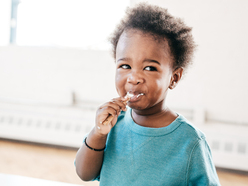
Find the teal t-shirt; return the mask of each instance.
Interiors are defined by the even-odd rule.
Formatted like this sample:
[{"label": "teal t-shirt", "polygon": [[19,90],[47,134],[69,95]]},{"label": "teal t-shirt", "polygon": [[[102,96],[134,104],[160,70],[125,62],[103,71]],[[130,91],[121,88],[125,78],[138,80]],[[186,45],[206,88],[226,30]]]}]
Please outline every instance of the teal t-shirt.
[{"label": "teal t-shirt", "polygon": [[112,129],[108,136],[102,168],[99,177],[96,179],[100,180],[100,186],[184,186],[189,185],[210,186],[220,185],[212,159],[210,150],[205,138],[204,134],[187,121],[180,113],[177,118],[168,126],[160,128],[153,128],[143,127],[135,123],[132,118],[131,115],[132,110],[129,108],[127,112],[122,112],[118,118],[118,122]]}]

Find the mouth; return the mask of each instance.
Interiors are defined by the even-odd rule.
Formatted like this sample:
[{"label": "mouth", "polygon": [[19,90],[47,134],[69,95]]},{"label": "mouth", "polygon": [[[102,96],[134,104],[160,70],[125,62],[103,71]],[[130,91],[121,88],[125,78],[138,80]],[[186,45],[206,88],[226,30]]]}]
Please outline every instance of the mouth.
[{"label": "mouth", "polygon": [[128,103],[129,102],[134,102],[139,100],[144,94],[145,93],[137,93],[133,92],[135,93],[128,92],[127,93],[126,97],[130,98],[129,99]]}]

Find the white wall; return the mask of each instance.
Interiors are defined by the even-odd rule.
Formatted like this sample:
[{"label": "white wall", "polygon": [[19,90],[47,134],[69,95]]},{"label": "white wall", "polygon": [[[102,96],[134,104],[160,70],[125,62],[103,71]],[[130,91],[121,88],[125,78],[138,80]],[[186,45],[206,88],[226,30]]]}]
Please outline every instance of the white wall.
[{"label": "white wall", "polygon": [[[235,0],[217,1],[211,0],[207,1],[187,0],[153,0],[152,3],[168,8],[169,12],[174,15],[183,18],[187,24],[193,27],[193,32],[196,41],[199,46],[195,58],[193,67],[189,69],[188,73],[175,90],[170,92],[167,101],[170,106],[176,108],[205,108],[208,120],[217,120],[234,123],[248,123],[248,88],[247,84],[248,76],[246,72],[248,58],[246,54],[248,47],[248,25],[247,20],[248,14],[247,10],[248,6],[248,1]],[[30,101],[66,105],[71,104],[72,100],[72,92],[75,92],[77,100],[92,100],[96,99],[102,101],[110,99],[116,96],[114,84],[114,63],[109,51],[86,51],[78,49],[65,48],[28,47],[6,46],[1,46],[0,51],[0,101],[17,101],[25,103]],[[0,19],[0,26],[6,22]],[[132,0],[133,4],[138,1]]]},{"label": "white wall", "polygon": [[0,101],[16,101],[22,103],[28,102],[64,105],[70,105],[72,102],[72,93],[75,92],[77,101],[84,100],[95,100],[100,101],[110,99],[115,96],[114,77],[115,68],[114,61],[111,56],[109,51],[88,51],[76,49],[62,48],[34,47],[27,47],[8,46],[0,48]]},{"label": "white wall", "polygon": [[[200,106],[206,109],[208,120],[217,120],[238,123],[248,123],[248,75],[247,71],[248,63],[248,57],[247,53],[248,49],[248,23],[247,19],[248,15],[248,1],[242,0],[228,0],[222,1],[210,0],[206,1],[192,0],[148,0],[151,4],[155,4],[167,8],[172,15],[183,18],[187,25],[193,27],[193,34],[198,47],[194,61],[194,65],[188,72],[185,78],[177,88],[170,93],[168,103],[173,106],[184,107]],[[141,0],[132,0],[132,6]]]}]

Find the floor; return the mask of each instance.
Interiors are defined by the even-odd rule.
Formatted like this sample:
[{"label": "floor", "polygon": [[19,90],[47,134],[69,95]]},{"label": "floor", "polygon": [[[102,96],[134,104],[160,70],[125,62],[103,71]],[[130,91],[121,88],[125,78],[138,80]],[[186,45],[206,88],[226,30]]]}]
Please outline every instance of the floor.
[{"label": "floor", "polygon": [[[88,186],[99,186],[98,182],[84,182],[80,180],[76,174],[73,164],[77,149],[67,149],[59,148],[48,146],[17,142],[4,140],[0,140],[0,173],[13,174],[51,180],[71,183],[78,184]],[[248,173],[243,173],[218,169],[217,171],[222,186],[248,186]]]}]

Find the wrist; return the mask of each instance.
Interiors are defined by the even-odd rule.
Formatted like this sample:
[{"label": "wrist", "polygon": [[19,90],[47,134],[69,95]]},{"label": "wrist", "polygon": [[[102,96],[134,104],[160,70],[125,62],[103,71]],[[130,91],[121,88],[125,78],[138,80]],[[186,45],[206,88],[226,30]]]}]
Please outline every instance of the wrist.
[{"label": "wrist", "polygon": [[87,145],[95,149],[103,149],[105,147],[107,138],[107,135],[99,134],[100,133],[96,131],[98,130],[94,127],[90,133],[88,134],[87,139]]},{"label": "wrist", "polygon": [[104,151],[106,147],[106,146],[105,144],[104,148],[98,149],[92,147],[88,145],[87,141],[86,143],[87,136],[84,140],[84,142],[87,148],[89,148],[91,150],[101,152],[99,151]]},{"label": "wrist", "polygon": [[106,140],[108,135],[108,133],[106,134],[107,133],[102,133],[102,131],[101,130],[96,127],[98,126],[95,126],[92,131],[92,135],[96,138],[100,140]]}]

